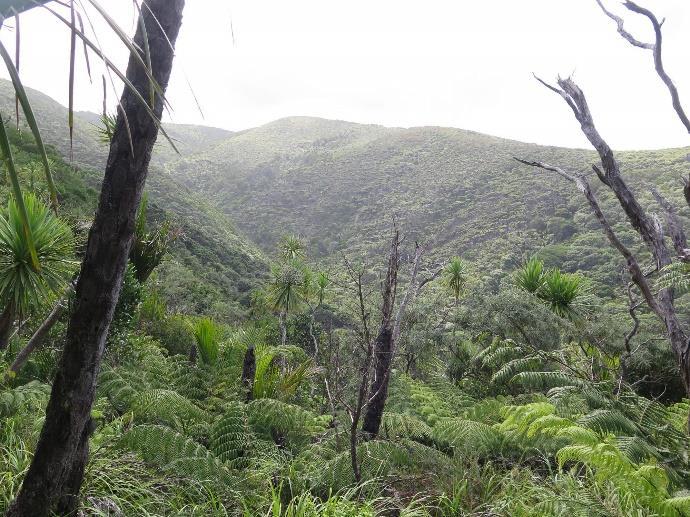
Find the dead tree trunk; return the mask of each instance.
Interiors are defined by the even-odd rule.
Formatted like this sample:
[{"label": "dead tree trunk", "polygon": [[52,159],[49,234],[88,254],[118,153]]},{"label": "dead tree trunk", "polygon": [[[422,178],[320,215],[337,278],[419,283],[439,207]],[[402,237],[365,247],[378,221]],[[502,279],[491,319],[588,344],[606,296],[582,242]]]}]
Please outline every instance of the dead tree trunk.
[{"label": "dead tree trunk", "polygon": [[[564,79],[558,78],[558,87],[550,85],[540,80],[544,85],[561,96],[570,107],[581,126],[583,132],[600,156],[603,172],[597,165],[593,165],[594,170],[602,183],[611,189],[616,196],[629,221],[645,243],[652,254],[658,269],[670,264],[672,259],[664,239],[664,235],[659,223],[648,216],[621,176],[619,165],[611,149],[596,129],[583,92],[570,78]],[[646,303],[665,325],[672,350],[679,366],[682,381],[690,397],[690,359],[688,339],[679,321],[674,304],[673,290],[669,288],[663,289],[654,294],[636,259],[617,237],[606,220],[585,177],[567,173],[560,168],[537,162],[527,162],[519,159],[523,163],[557,172],[562,176],[574,182],[584,194],[611,243],[626,259],[632,280],[639,288]],[[684,235],[676,234],[673,240],[679,247],[685,239]],[[677,233],[678,229],[671,224],[669,230]],[[667,217],[673,218],[674,214],[667,211]]]},{"label": "dead tree trunk", "polygon": [[[12,377],[16,375],[26,362],[33,351],[43,344],[43,342],[52,328],[64,312],[67,303],[67,299],[61,299],[55,305],[51,312],[34,333],[22,350],[18,353],[8,371],[8,376]],[[72,288],[69,288],[68,295],[72,292]]]},{"label": "dead tree trunk", "polygon": [[13,326],[15,318],[15,312],[12,307],[12,304],[8,304],[4,311],[0,315],[0,351],[6,349],[8,345],[10,338],[12,334]]},{"label": "dead tree trunk", "polygon": [[388,382],[388,374],[392,362],[393,342],[393,314],[397,289],[397,279],[399,264],[399,246],[400,242],[397,229],[394,236],[389,257],[387,273],[382,289],[382,299],[381,322],[374,346],[374,374],[369,391],[371,396],[366,404],[366,409],[362,429],[368,438],[374,438],[378,433],[387,396]]},{"label": "dead tree trunk", "polygon": [[[145,181],[152,150],[158,134],[158,123],[147,111],[133,91],[125,87],[121,100],[121,108],[111,143],[98,208],[90,232],[76,292],[74,309],[69,322],[64,349],[47,408],[45,421],[32,462],[19,493],[8,512],[8,517],[40,517],[50,515],[58,503],[61,515],[74,514],[88,454],[88,437],[91,424],[90,414],[99,370],[108,331],[119,295],[134,230],[135,218]],[[147,47],[143,38],[147,33],[151,62],[151,73],[164,92],[171,73],[174,54],[173,48],[181,23],[184,0],[148,0],[142,10],[142,22],[138,26],[135,42],[139,49]],[[127,76],[142,98],[149,99],[150,79],[137,58],[130,56]],[[157,94],[152,109],[158,120],[163,111],[163,99]]]},{"label": "dead tree trunk", "polygon": [[415,248],[415,252],[409,284],[394,319],[392,314],[397,286],[398,261],[397,248],[395,252],[396,269],[392,270],[393,253],[389,262],[389,269],[383,291],[382,323],[375,344],[375,369],[370,390],[371,396],[366,406],[366,412],[363,424],[363,430],[368,438],[372,439],[378,435],[387,398],[393,360],[396,354],[400,336],[402,322],[409,304],[414,302],[421,288],[436,277],[440,273],[440,269],[432,275],[420,281],[419,272],[421,261],[426,249],[418,244]]}]

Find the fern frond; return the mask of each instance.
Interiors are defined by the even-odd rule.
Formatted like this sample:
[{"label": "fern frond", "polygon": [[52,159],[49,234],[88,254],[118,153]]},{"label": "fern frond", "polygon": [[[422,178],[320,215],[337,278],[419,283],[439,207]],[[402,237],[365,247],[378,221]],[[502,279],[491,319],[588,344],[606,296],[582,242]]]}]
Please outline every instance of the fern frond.
[{"label": "fern frond", "polygon": [[425,442],[431,438],[432,430],[426,423],[410,415],[389,412],[385,412],[382,417],[381,430],[381,436],[388,439],[405,438],[409,438],[413,440]]},{"label": "fern frond", "polygon": [[578,422],[582,426],[595,430],[602,434],[628,435],[633,436],[639,434],[639,429],[636,424],[629,419],[623,414],[615,410],[599,409],[581,417]]},{"label": "fern frond", "polygon": [[584,381],[561,371],[526,371],[521,372],[514,376],[511,382],[518,383],[527,389],[544,390],[557,387],[570,386],[582,386]]},{"label": "fern frond", "polygon": [[508,382],[519,373],[536,370],[542,366],[542,360],[537,356],[528,356],[524,357],[519,357],[511,360],[505,364],[497,371],[492,375],[491,382],[495,384],[499,384]]},{"label": "fern frond", "polygon": [[245,454],[250,445],[251,437],[248,427],[247,418],[244,405],[240,403],[234,403],[226,406],[223,416],[212,425],[209,449],[221,460],[231,462],[240,458]]},{"label": "fern frond", "polygon": [[34,380],[28,383],[0,393],[0,416],[5,417],[11,416],[23,408],[32,406],[39,410],[45,406],[50,395],[51,386]]},{"label": "fern frond", "polygon": [[153,389],[136,394],[132,399],[130,408],[137,422],[162,423],[178,428],[183,428],[188,425],[208,422],[210,418],[207,412],[197,406],[192,402],[176,392],[171,390],[159,389]]},{"label": "fern frond", "polygon": [[449,446],[459,453],[473,456],[478,455],[480,456],[498,452],[503,444],[503,434],[493,427],[483,423],[455,418],[451,418],[442,420],[433,427],[433,437],[436,442],[445,446]]}]

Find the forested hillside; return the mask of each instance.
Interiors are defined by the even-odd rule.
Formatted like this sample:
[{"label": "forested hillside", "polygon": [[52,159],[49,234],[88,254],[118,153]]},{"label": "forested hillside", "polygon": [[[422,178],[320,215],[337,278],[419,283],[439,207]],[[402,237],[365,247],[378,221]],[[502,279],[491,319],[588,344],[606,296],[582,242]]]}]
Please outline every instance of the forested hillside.
[{"label": "forested hillside", "polygon": [[[93,407],[86,409],[84,475],[68,498],[84,516],[452,517],[457,516],[690,516],[690,472],[687,392],[655,298],[647,306],[631,284],[625,258],[608,243],[581,190],[557,174],[529,168],[514,157],[551,163],[575,172],[586,172],[600,158],[591,151],[537,146],[450,128],[389,128],[296,116],[237,133],[195,126],[165,126],[180,149],[179,155],[159,137],[135,227],[119,298],[105,341],[101,369],[93,375]],[[108,146],[97,115],[80,113],[72,146],[65,128],[67,110],[38,92],[30,93],[46,141],[59,197],[57,214],[46,203],[49,193],[32,133],[8,127],[10,149],[34,232],[40,268],[34,267],[21,222],[21,208],[7,181],[0,185],[0,409],[0,512],[15,510],[39,446],[58,372],[74,368],[66,348],[67,323],[78,298],[72,290],[97,202]],[[653,185],[678,208],[677,224],[688,222],[680,177],[688,174],[688,148],[619,154],[621,167],[645,210],[663,212],[649,190]],[[651,299],[672,293],[681,326],[687,325],[690,269],[681,260],[659,269],[607,185],[591,182],[615,233],[643,265]],[[0,82],[2,112],[14,113],[14,89]],[[675,239],[674,225],[663,229]]]},{"label": "forested hillside", "polygon": [[[182,156],[167,163],[165,168],[175,179],[215,201],[243,231],[265,250],[270,250],[284,233],[302,234],[319,257],[336,257],[343,251],[358,255],[381,250],[381,234],[386,232],[394,215],[411,237],[434,241],[434,252],[441,256],[459,255],[482,264],[485,270],[512,268],[537,251],[551,267],[558,265],[569,271],[586,270],[604,288],[616,285],[621,261],[605,244],[605,239],[577,190],[557,176],[527,169],[512,158],[517,157],[548,162],[576,172],[590,171],[596,155],[590,151],[536,146],[457,129],[432,127],[401,129],[295,116],[235,134],[192,156]],[[625,173],[648,207],[654,204],[649,188],[654,185],[676,202],[682,198],[680,178],[687,168],[689,148],[639,153],[620,153]],[[612,221],[625,223],[610,194],[599,188]]]},{"label": "forested hillside", "polygon": [[[156,147],[154,162],[147,186],[150,196],[149,214],[158,222],[168,218],[179,237],[173,245],[172,260],[167,260],[158,271],[162,293],[175,310],[208,314],[223,320],[242,318],[248,308],[249,292],[267,272],[267,262],[262,253],[246,238],[236,232],[234,222],[224,214],[201,193],[188,188],[163,172],[158,164],[176,154],[164,138]],[[75,130],[72,144],[66,131],[67,109],[39,92],[29,91],[46,141],[54,146],[57,160],[78,168],[71,175],[84,191],[75,203],[68,201],[66,208],[79,210],[82,222],[87,224],[95,207],[108,149],[108,145],[100,140],[97,128],[101,126],[100,117],[89,113],[75,114]],[[173,126],[169,128],[170,135],[181,153],[197,152],[230,134],[222,130],[193,126]],[[0,105],[5,113],[14,113],[14,90],[9,82],[0,80]],[[24,153],[35,153],[30,134],[25,127],[20,141]],[[29,157],[38,163],[38,155]]]}]

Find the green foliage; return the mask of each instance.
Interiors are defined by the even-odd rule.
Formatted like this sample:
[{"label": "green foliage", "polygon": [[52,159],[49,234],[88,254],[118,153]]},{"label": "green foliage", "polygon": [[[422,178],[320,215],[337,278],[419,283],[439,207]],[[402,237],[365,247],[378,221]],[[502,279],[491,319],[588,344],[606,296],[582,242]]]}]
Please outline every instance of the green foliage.
[{"label": "green foliage", "polygon": [[273,279],[269,286],[268,297],[269,302],[273,310],[287,314],[296,311],[304,302],[306,298],[305,285],[305,268],[303,264],[294,259],[279,266],[275,266],[272,271]]},{"label": "green foliage", "polygon": [[135,230],[129,257],[130,261],[134,267],[137,279],[141,284],[145,283],[153,271],[161,262],[169,250],[171,244],[176,237],[171,229],[169,220],[164,222],[152,231],[147,230],[148,194],[144,193],[139,206],[135,224]]},{"label": "green foliage", "polygon": [[29,410],[36,411],[41,411],[47,402],[50,392],[50,386],[36,381],[32,381],[28,383],[9,390],[0,391],[0,416],[5,418],[13,415],[20,411],[25,411]]},{"label": "green foliage", "polygon": [[288,262],[304,258],[306,251],[306,247],[303,241],[297,235],[288,235],[283,237],[279,245],[280,255],[285,262]]},{"label": "green foliage", "polygon": [[545,283],[544,262],[533,257],[529,260],[519,269],[514,274],[514,281],[517,287],[533,294],[537,294],[541,292]]},{"label": "green foliage", "polygon": [[574,304],[578,298],[582,293],[582,278],[576,275],[564,273],[556,269],[550,271],[546,274],[543,289],[540,295],[554,312],[559,316],[571,318],[575,316]]},{"label": "green foliage", "polygon": [[24,233],[23,224],[16,201],[10,200],[7,210],[0,215],[0,295],[0,302],[6,307],[10,304],[19,314],[26,314],[39,307],[53,295],[63,289],[75,268],[74,253],[74,237],[68,225],[56,216],[33,194],[25,194],[23,200],[39,264],[38,268],[34,267]]},{"label": "green foliage", "polygon": [[456,305],[457,305],[467,280],[466,264],[458,257],[454,257],[447,265],[443,272],[445,284],[453,295]]},{"label": "green foliage", "polygon": [[221,330],[219,326],[214,321],[209,318],[200,318],[193,324],[193,330],[197,348],[204,363],[208,365],[214,365],[218,359],[219,347],[219,341]]},{"label": "green foliage", "polygon": [[288,400],[294,396],[300,386],[308,376],[312,363],[310,359],[305,359],[303,350],[292,347],[281,348],[263,347],[257,347],[255,351],[256,355],[256,370],[253,388],[253,398],[273,398],[283,400]]},{"label": "green foliage", "polygon": [[545,271],[543,261],[536,258],[532,258],[514,273],[514,282],[517,287],[543,300],[555,314],[561,317],[572,318],[576,316],[575,305],[577,300],[583,293],[583,282],[580,276],[563,272],[557,268]]},{"label": "green foliage", "polygon": [[110,145],[115,128],[117,119],[116,115],[108,113],[103,113],[100,117],[100,121],[101,125],[97,126],[97,130],[100,141],[105,144]]}]

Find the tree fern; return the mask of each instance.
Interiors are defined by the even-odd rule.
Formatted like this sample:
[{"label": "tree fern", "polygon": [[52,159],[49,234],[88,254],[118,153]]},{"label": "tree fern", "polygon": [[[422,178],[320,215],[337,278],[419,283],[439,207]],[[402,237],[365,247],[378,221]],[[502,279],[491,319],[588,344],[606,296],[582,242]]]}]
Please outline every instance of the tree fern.
[{"label": "tree fern", "polygon": [[585,383],[580,379],[564,372],[560,371],[525,371],[517,374],[513,377],[512,382],[517,383],[528,389],[545,390],[556,387],[567,386],[581,386]]},{"label": "tree fern", "polygon": [[506,363],[492,375],[491,382],[497,384],[501,384],[511,381],[518,373],[527,372],[531,372],[541,367],[542,365],[542,359],[534,355],[529,355],[525,357],[519,357],[511,360]]},{"label": "tree fern", "polygon": [[298,406],[273,399],[265,398],[251,401],[247,406],[247,411],[250,425],[255,432],[282,445],[283,440],[292,445],[304,443],[315,433],[324,430],[318,424],[314,414]]}]

